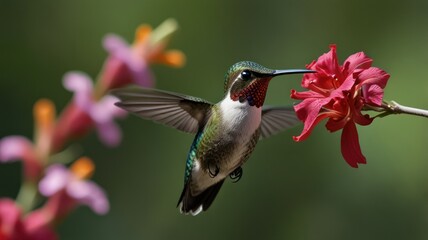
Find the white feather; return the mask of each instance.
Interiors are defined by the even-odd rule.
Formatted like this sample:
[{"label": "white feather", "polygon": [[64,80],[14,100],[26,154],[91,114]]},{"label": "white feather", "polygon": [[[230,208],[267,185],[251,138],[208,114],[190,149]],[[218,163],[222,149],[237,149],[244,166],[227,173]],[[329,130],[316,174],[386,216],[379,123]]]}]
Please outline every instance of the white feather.
[{"label": "white feather", "polygon": [[229,128],[228,130],[232,132],[239,132],[243,140],[250,139],[252,135],[259,128],[261,121],[261,115],[262,109],[254,106],[250,106],[247,101],[242,103],[238,101],[233,101],[230,97],[230,93],[228,93],[224,99],[219,103],[225,125]]},{"label": "white feather", "polygon": [[[224,99],[220,103],[220,108],[222,112],[222,117],[224,121],[225,131],[230,133],[232,138],[238,137],[240,143],[237,147],[237,150],[234,155],[229,162],[229,167],[234,168],[241,159],[243,152],[247,150],[247,144],[251,139],[253,135],[259,127],[261,123],[261,117],[262,109],[255,106],[250,106],[246,101],[242,103],[238,101],[233,101],[230,97],[230,93],[228,93]],[[231,172],[226,172],[225,175],[226,177]]]}]

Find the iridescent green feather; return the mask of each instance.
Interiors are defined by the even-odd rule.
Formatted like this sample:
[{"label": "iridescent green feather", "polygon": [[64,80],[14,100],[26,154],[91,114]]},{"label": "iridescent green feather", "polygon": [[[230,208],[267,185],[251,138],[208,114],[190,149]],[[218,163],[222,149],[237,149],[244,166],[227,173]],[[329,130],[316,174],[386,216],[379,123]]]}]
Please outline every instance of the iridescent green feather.
[{"label": "iridescent green feather", "polygon": [[[202,161],[206,160],[201,158],[203,158],[208,147],[212,144],[209,143],[218,136],[215,135],[221,132],[218,129],[220,121],[220,116],[218,112],[219,109],[214,105],[211,111],[211,117],[209,122],[205,126],[205,127],[198,131],[191,146],[186,162],[185,174],[184,181],[187,182],[192,172],[195,160],[198,159]],[[201,162],[201,166],[206,166],[205,162]]]},{"label": "iridescent green feather", "polygon": [[184,182],[186,183],[188,180],[191,174],[193,167],[194,162],[196,157],[196,151],[197,151],[202,138],[203,138],[204,134],[204,132],[203,131],[199,131],[195,137],[190,149],[186,162],[185,171]]},{"label": "iridescent green feather", "polygon": [[274,72],[274,70],[265,67],[261,65],[254,62],[248,61],[241,61],[231,66],[227,72],[225,76],[224,87],[224,92],[226,92],[229,88],[232,82],[240,72],[247,69],[251,69],[254,73],[255,72],[263,74],[270,74]]}]

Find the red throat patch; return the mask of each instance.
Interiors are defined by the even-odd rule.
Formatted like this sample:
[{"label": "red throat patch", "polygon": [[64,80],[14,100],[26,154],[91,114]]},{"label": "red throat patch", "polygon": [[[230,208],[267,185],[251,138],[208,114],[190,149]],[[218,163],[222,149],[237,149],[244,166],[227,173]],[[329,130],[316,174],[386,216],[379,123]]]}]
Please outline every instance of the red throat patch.
[{"label": "red throat patch", "polygon": [[239,92],[234,92],[236,93],[231,94],[231,98],[234,102],[235,101],[239,100],[240,103],[247,101],[250,106],[252,106],[261,107],[264,103],[268,86],[270,79],[261,79],[252,83],[245,88]]}]

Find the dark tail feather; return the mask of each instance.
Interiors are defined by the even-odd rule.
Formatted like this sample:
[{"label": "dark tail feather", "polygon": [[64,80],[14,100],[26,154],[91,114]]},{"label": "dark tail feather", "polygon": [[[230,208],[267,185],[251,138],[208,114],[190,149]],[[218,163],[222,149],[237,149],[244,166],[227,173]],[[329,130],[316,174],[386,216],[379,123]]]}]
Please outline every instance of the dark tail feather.
[{"label": "dark tail feather", "polygon": [[180,209],[180,212],[186,214],[190,214],[194,216],[198,214],[202,211],[206,211],[210,206],[214,200],[220,189],[224,181],[224,179],[208,188],[197,196],[192,196],[190,191],[189,182],[185,186],[181,195],[179,201],[177,205]]}]

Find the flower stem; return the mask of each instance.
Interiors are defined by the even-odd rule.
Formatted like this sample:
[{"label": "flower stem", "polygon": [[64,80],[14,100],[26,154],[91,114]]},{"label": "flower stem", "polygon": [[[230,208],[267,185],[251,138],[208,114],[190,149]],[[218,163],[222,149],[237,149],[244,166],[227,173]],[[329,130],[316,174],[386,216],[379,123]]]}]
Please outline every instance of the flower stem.
[{"label": "flower stem", "polygon": [[36,183],[31,181],[25,181],[21,186],[21,187],[18,194],[17,199],[18,204],[21,206],[24,212],[28,212],[32,210],[36,201],[38,194]]},{"label": "flower stem", "polygon": [[391,114],[407,114],[425,117],[428,118],[428,110],[425,110],[411,107],[405,106],[402,105],[394,101],[389,102],[391,103],[384,102],[381,107],[382,110],[386,112],[384,113]]}]

